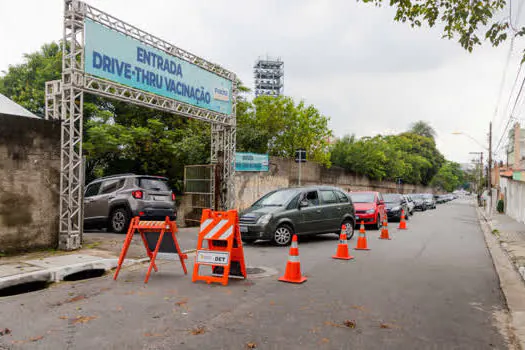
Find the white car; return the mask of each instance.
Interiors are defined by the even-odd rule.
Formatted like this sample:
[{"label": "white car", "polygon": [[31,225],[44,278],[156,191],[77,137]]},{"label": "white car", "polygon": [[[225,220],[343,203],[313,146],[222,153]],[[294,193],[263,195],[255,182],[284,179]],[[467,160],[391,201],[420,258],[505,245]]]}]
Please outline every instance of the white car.
[{"label": "white car", "polygon": [[403,195],[403,197],[407,203],[407,204],[409,215],[413,215],[414,213],[415,204],[411,197],[407,195]]}]

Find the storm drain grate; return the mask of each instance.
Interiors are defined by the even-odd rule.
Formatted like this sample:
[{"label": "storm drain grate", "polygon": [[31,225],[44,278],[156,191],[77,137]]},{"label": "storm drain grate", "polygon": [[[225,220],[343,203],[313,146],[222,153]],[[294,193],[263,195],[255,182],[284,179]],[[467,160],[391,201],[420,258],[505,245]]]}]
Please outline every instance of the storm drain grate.
[{"label": "storm drain grate", "polygon": [[0,297],[4,297],[18,295],[38,291],[45,289],[49,286],[50,282],[46,281],[32,281],[11,286],[0,289]]},{"label": "storm drain grate", "polygon": [[64,281],[78,281],[83,280],[100,277],[104,275],[106,271],[103,269],[87,269],[89,270],[85,270],[74,273],[68,275],[63,278]]}]

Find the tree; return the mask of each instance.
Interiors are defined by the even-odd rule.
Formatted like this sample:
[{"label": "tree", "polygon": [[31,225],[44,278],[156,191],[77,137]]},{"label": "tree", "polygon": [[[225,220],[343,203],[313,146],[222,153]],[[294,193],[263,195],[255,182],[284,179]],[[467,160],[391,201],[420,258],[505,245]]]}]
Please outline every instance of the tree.
[{"label": "tree", "polygon": [[267,153],[271,155],[290,158],[295,156],[295,150],[299,148],[306,149],[308,159],[327,165],[331,164],[328,143],[328,138],[332,136],[332,132],[328,127],[329,118],[323,115],[312,105],[308,106],[302,101],[296,104],[291,97],[280,96],[276,97],[260,96],[253,100],[252,104],[243,106],[245,112],[237,116],[238,125],[237,138],[237,149],[243,151],[261,153]]},{"label": "tree", "polygon": [[432,179],[431,186],[450,192],[455,190],[464,184],[465,176],[458,163],[447,161],[440,169],[436,176]]},{"label": "tree", "polygon": [[[506,0],[422,0],[418,1],[402,0],[388,0],[389,5],[396,9],[395,21],[402,22],[408,22],[413,27],[420,27],[425,23],[432,27],[439,23],[443,24],[443,37],[449,39],[456,38],[462,47],[471,52],[476,45],[480,45],[483,39],[488,39],[492,45],[496,46],[507,39],[509,35],[521,36],[525,35],[525,27],[519,28],[514,28],[510,16],[499,19],[495,16],[508,5]],[[372,3],[380,7],[387,0],[360,0],[365,3]]]},{"label": "tree", "polygon": [[30,111],[38,115],[43,116],[45,112],[45,81],[60,79],[61,75],[62,57],[62,47],[57,43],[53,42],[48,44],[43,45],[40,50],[33,53],[24,55],[25,63],[9,66],[7,72],[4,71],[4,76],[0,78],[0,92],[10,98]]},{"label": "tree", "polygon": [[336,142],[331,151],[331,160],[334,165],[340,166],[350,171],[378,180],[388,180],[395,181],[401,178],[404,183],[428,185],[434,176],[440,169],[444,161],[444,157],[437,149],[434,141],[430,138],[411,133],[403,133],[398,135],[364,137],[358,140],[353,136],[346,136]]},{"label": "tree", "polygon": [[437,134],[435,130],[430,125],[430,124],[424,121],[421,120],[416,122],[412,123],[411,127],[409,131],[410,132],[421,136],[430,138],[434,140]]}]

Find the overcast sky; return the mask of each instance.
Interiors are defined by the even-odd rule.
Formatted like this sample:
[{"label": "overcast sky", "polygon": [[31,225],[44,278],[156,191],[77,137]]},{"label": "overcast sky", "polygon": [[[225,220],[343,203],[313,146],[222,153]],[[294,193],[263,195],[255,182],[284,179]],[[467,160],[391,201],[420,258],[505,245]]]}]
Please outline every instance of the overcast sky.
[{"label": "overcast sky", "polygon": [[[253,64],[259,55],[279,56],[285,63],[285,94],[314,105],[324,114],[331,118],[330,126],[336,135],[355,134],[359,136],[395,133],[406,130],[416,120],[427,120],[438,132],[437,145],[448,159],[465,163],[472,158],[467,152],[484,150],[472,138],[486,146],[489,120],[494,120],[496,144],[507,119],[506,106],[518,68],[521,52],[525,46],[523,40],[515,42],[507,72],[498,115],[494,116],[510,43],[495,48],[487,45],[469,54],[455,42],[442,39],[439,29],[412,29],[408,24],[393,23],[393,11],[347,0],[273,0],[259,1],[147,0],[86,0],[89,4],[165,39],[180,47],[220,64],[236,73],[247,86],[253,88]],[[0,71],[23,61],[23,54],[37,50],[44,43],[61,39],[63,2],[59,0],[0,0]],[[453,131],[461,131],[471,136],[452,135]],[[525,24],[525,20],[515,19],[518,24]]]}]

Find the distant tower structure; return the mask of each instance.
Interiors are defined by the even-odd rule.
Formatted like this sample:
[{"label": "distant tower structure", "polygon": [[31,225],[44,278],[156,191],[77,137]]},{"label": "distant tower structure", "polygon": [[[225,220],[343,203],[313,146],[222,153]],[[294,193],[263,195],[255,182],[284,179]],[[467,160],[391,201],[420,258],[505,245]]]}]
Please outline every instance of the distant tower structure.
[{"label": "distant tower structure", "polygon": [[284,62],[279,58],[274,59],[267,57],[263,60],[260,56],[254,65],[255,95],[257,97],[263,95],[273,96],[275,97],[280,95],[283,93],[284,79]]}]

